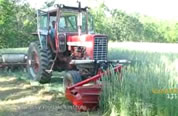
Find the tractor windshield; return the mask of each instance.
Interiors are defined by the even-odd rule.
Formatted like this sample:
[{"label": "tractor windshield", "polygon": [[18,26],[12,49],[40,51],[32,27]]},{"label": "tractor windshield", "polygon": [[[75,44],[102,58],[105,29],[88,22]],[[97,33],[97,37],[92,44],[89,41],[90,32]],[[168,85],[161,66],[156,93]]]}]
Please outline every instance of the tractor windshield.
[{"label": "tractor windshield", "polygon": [[[77,25],[78,21],[78,12],[65,12],[63,13],[62,13],[60,18],[58,26],[59,26],[58,29],[59,32],[77,32],[78,30],[78,25],[77,27],[78,23]],[[92,23],[89,21],[88,22],[87,15],[84,11],[84,13],[82,13],[82,28],[81,28],[83,33],[87,32],[87,30],[90,31],[93,29]]]},{"label": "tractor windshield", "polygon": [[[45,29],[47,27],[49,27],[49,29],[53,27],[52,22],[54,22],[54,20],[57,24],[58,22],[58,32],[78,32],[78,22],[79,24],[78,17],[78,10],[74,11],[70,10],[65,10],[63,11],[62,9],[60,16],[60,18],[57,23],[56,20],[57,22],[56,14],[57,16],[57,11],[55,11],[49,12],[49,20],[48,19],[48,14],[44,15],[44,17],[43,19],[41,15],[40,17],[42,21],[41,20],[40,22],[40,26],[45,25]],[[82,22],[81,29],[82,33],[88,33],[86,32],[93,33],[94,28],[93,27],[93,22],[92,17],[88,12],[82,11]],[[41,22],[43,23],[42,25]],[[45,17],[45,21],[44,19]]]},{"label": "tractor windshield", "polygon": [[61,32],[76,32],[77,30],[77,16],[72,14],[73,15],[64,15],[60,17],[59,23],[58,27],[59,25],[58,31]]}]

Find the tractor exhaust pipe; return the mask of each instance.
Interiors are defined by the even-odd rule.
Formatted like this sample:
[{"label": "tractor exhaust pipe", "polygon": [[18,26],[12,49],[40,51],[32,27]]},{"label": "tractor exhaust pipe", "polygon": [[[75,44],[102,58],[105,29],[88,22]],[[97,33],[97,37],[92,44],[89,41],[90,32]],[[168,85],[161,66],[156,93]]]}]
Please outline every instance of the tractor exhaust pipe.
[{"label": "tractor exhaust pipe", "polygon": [[78,24],[77,22],[78,26],[78,36],[80,36],[82,31],[81,32],[82,24],[82,17],[81,6],[81,2],[80,1],[76,1],[78,2]]}]

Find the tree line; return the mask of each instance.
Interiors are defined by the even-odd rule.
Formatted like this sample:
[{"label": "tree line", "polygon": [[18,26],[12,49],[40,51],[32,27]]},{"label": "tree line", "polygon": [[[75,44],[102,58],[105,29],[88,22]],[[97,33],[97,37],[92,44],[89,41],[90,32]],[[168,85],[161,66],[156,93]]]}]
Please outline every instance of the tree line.
[{"label": "tree line", "polygon": [[[158,20],[152,17],[140,15],[141,14],[128,14],[120,10],[116,9],[109,9],[105,4],[101,4],[100,6],[94,9],[89,10],[93,16],[94,20],[95,31],[96,33],[100,33],[108,35],[109,39],[113,41],[133,41],[158,42],[177,42],[178,40],[178,22],[176,21],[172,21]],[[29,4],[25,2],[22,2],[25,0],[0,0],[0,48],[19,47],[27,47],[31,41],[34,41],[35,39],[32,33],[36,31],[36,14],[35,9],[31,8]],[[46,7],[51,6],[54,2],[55,1],[51,1],[53,2],[45,3]]]},{"label": "tree line", "polygon": [[111,9],[113,10],[108,9],[106,5],[102,4],[96,9],[92,10],[92,14],[94,15],[96,32],[103,33],[109,35],[110,39],[114,41],[131,41],[158,42],[178,42],[178,21],[164,20],[160,20],[153,17],[146,16],[138,14],[139,13],[132,14],[128,14],[120,10],[116,9]]}]

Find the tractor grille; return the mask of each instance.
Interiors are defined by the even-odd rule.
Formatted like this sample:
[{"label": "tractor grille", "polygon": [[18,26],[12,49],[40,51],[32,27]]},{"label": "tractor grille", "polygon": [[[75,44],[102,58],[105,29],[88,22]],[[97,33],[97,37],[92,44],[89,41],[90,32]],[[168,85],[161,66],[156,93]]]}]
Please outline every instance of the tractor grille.
[{"label": "tractor grille", "polygon": [[94,60],[107,60],[107,56],[108,46],[108,41],[107,37],[95,37],[94,48]]}]

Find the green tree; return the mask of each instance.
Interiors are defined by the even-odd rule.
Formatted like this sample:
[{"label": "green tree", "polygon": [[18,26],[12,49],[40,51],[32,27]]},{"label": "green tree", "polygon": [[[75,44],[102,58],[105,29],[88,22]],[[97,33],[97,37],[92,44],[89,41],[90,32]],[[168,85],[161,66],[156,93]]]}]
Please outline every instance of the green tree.
[{"label": "green tree", "polygon": [[110,10],[105,6],[107,5],[102,4],[99,8],[92,10],[92,14],[94,15],[95,25],[95,31],[98,33],[100,33],[108,35],[110,40],[117,41],[127,41],[131,40],[135,41],[139,41],[143,39],[143,24],[136,18],[132,16],[127,15],[126,13],[116,9],[112,10]]},{"label": "green tree", "polygon": [[36,26],[35,13],[34,9],[31,9],[29,5],[30,4],[24,3],[26,4],[20,4],[21,1],[17,0],[1,0],[0,5],[0,48],[15,47],[21,47],[28,46],[29,42],[33,39],[33,36],[30,34],[34,31],[35,31]]},{"label": "green tree", "polygon": [[43,8],[47,8],[53,6],[54,5],[56,0],[50,0],[52,1],[48,1],[44,3]]},{"label": "green tree", "polygon": [[98,8],[91,10],[92,15],[93,14],[95,22],[95,31],[98,33],[104,34],[108,35],[110,40],[117,41],[137,41],[156,42],[177,42],[178,40],[178,33],[177,35],[178,29],[178,25],[177,21],[167,21],[155,19],[154,17],[151,17],[143,15],[137,13],[133,14],[128,14],[124,12],[117,9],[109,10],[105,4],[101,4]]},{"label": "green tree", "polygon": [[143,24],[136,18],[132,16],[127,15],[126,13],[115,9],[111,11],[112,19],[113,20],[112,23],[113,28],[111,29],[113,29],[115,33],[114,32],[115,36],[115,40],[113,37],[113,40],[128,41],[132,40],[133,41],[141,41],[143,38]]}]

